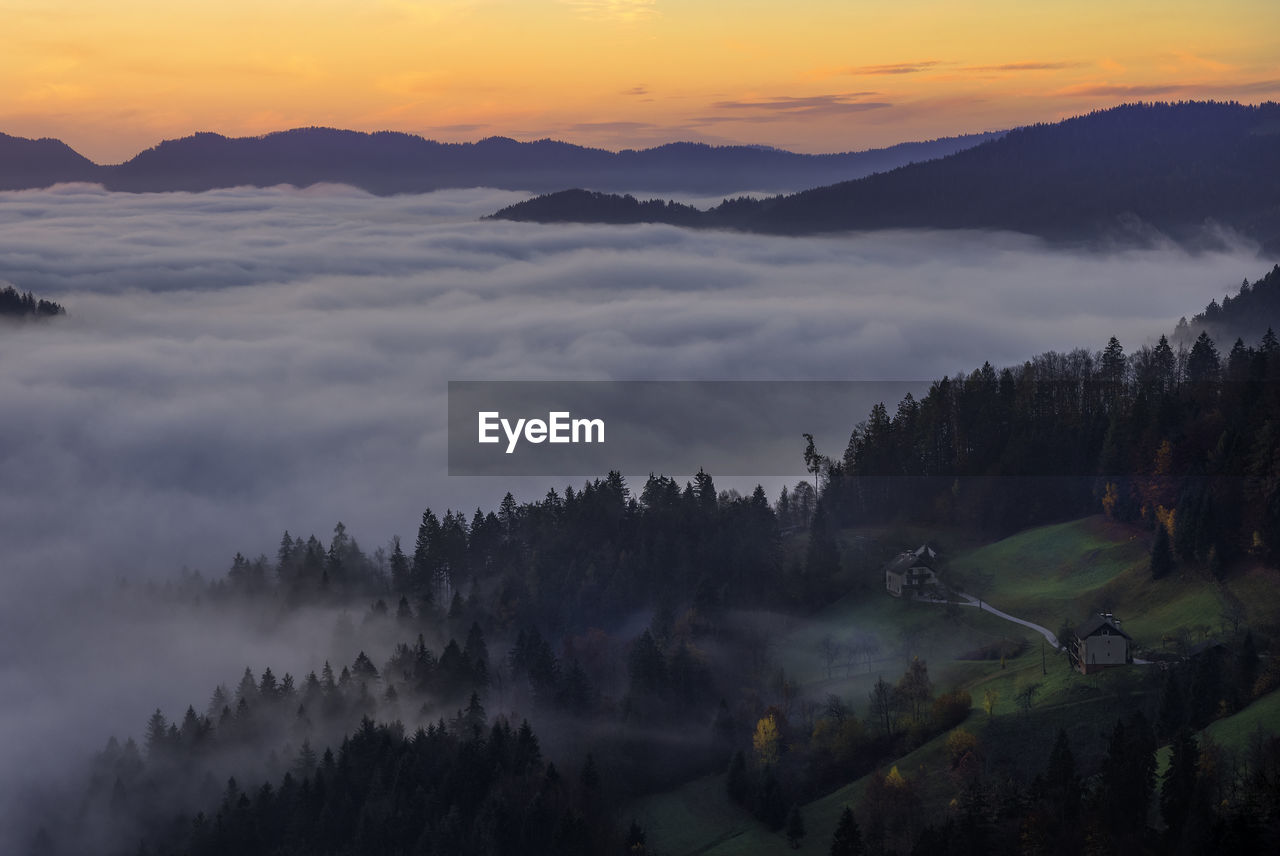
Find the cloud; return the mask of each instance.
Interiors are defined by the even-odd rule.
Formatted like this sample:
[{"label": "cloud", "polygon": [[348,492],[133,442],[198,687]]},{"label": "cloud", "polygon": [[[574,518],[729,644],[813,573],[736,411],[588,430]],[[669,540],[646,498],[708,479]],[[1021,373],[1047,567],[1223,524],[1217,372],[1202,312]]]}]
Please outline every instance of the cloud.
[{"label": "cloud", "polygon": [[[1007,365],[1049,348],[1101,347],[1113,333],[1130,350],[1264,266],[1248,248],[1190,256],[1174,248],[1106,253],[1049,249],[1034,239],[1006,234],[893,232],[813,238],[784,238],[650,226],[550,226],[477,220],[524,195],[484,189],[379,198],[345,187],[128,195],[80,185],[0,194],[0,278],[65,304],[70,314],[51,323],[0,328],[0,470],[0,546],[0,771],[0,797],[34,787],[27,749],[77,735],[71,751],[140,725],[137,711],[201,700],[215,682],[235,679],[245,664],[306,668],[285,656],[304,637],[247,635],[225,622],[189,637],[166,624],[136,627],[93,594],[123,575],[172,577],[183,565],[220,576],[236,552],[273,554],[282,530],[326,538],[339,519],[369,552],[396,533],[411,541],[423,508],[492,508],[508,489],[527,499],[546,493],[548,479],[462,479],[445,476],[445,395],[449,379],[930,379],[982,364]],[[823,448],[842,448],[848,435],[818,438]]]},{"label": "cloud", "polygon": [[437,125],[431,126],[432,130],[440,132],[464,133],[486,129],[489,125],[482,123],[457,123],[455,124]]},{"label": "cloud", "polygon": [[912,74],[929,71],[939,66],[949,64],[943,61],[931,60],[927,61],[877,65],[870,65],[851,67],[842,70],[842,73],[861,76],[874,76]]},{"label": "cloud", "polygon": [[1095,97],[1102,96],[1117,96],[1125,98],[1138,98],[1180,95],[1190,97],[1224,96],[1229,97],[1280,92],[1280,78],[1234,82],[1228,81],[1157,84],[1113,84],[1105,83],[1076,85],[1058,90],[1055,94],[1062,95]]},{"label": "cloud", "polygon": [[560,0],[561,3],[574,9],[580,17],[590,20],[630,23],[646,19],[658,14],[656,0]]},{"label": "cloud", "polygon": [[1007,72],[1053,70],[1060,70],[1084,67],[1085,63],[1074,61],[1044,62],[1029,61],[993,65],[971,66],[965,66],[960,69],[964,71],[993,72]]},{"label": "cloud", "polygon": [[641,84],[622,91],[620,94],[632,96],[643,96],[648,95],[650,91],[647,86]]},{"label": "cloud", "polygon": [[709,105],[714,109],[728,111],[745,111],[754,115],[740,116],[721,116],[699,117],[698,122],[749,121],[771,121],[775,118],[784,116],[789,119],[799,116],[836,115],[888,108],[894,106],[886,102],[857,100],[878,94],[874,92],[853,92],[807,96],[782,96],[760,99],[719,101]]},{"label": "cloud", "polygon": [[1099,96],[1146,97],[1178,94],[1197,88],[1187,84],[1140,84],[1128,85],[1106,84],[1083,84],[1059,89],[1059,94],[1068,95]]},{"label": "cloud", "polygon": [[599,131],[629,133],[654,130],[660,127],[651,123],[628,121],[596,121],[577,123],[567,126],[567,130],[573,133]]}]

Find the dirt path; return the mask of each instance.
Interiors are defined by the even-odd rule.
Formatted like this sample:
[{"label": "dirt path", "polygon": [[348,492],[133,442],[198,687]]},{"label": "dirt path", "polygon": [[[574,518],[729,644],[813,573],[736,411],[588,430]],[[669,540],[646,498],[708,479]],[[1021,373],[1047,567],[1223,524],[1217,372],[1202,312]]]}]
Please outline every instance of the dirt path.
[{"label": "dirt path", "polygon": [[1041,625],[1013,616],[993,607],[985,602],[980,602],[976,597],[960,592],[956,592],[959,597],[964,598],[966,602],[959,605],[975,606],[1000,618],[1034,630],[1039,633],[1057,650],[1062,647],[1054,633]]}]

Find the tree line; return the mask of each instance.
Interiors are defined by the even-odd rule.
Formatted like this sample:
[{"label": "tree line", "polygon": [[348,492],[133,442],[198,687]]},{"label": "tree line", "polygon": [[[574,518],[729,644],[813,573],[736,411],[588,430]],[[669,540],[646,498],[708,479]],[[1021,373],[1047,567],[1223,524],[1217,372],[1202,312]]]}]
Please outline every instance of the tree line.
[{"label": "tree line", "polygon": [[13,286],[9,285],[0,290],[0,317],[20,318],[25,317],[46,318],[66,314],[65,308],[58,303],[41,298],[37,299],[30,291],[24,293],[20,292]]},{"label": "tree line", "polygon": [[979,370],[937,380],[919,401],[908,393],[892,415],[882,402],[854,430],[841,458],[822,457],[823,502],[840,523],[898,520],[959,524],[996,535],[1101,511],[1118,520],[1141,523],[1168,538],[1171,562],[1191,562],[1224,574],[1233,562],[1250,555],[1273,562],[1280,557],[1280,345],[1271,329],[1254,346],[1237,339],[1225,356],[1203,331],[1189,348],[1172,346],[1167,337],[1127,354],[1114,336],[1102,351],[1049,352],[999,371],[986,362]]}]

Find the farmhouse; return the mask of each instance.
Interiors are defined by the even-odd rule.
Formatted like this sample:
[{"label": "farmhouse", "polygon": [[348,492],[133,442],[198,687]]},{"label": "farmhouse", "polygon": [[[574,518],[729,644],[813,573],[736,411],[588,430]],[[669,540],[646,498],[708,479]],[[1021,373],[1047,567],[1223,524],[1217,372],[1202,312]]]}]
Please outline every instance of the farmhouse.
[{"label": "farmhouse", "polygon": [[1117,620],[1109,613],[1103,613],[1088,620],[1074,630],[1074,638],[1068,648],[1073,667],[1085,675],[1093,673],[1104,668],[1132,663],[1132,638],[1121,629]]},{"label": "farmhouse", "polygon": [[918,549],[905,551],[887,564],[884,569],[886,588],[888,592],[896,597],[901,597],[905,593],[917,597],[926,592],[932,593],[939,588],[939,582],[933,566],[937,558],[936,552],[927,545],[922,545]]}]

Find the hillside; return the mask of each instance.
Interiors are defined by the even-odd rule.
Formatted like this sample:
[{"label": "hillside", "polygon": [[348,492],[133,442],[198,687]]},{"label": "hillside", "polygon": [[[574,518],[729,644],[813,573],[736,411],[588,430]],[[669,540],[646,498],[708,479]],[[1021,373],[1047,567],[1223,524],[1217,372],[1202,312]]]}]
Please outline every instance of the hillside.
[{"label": "hillside", "polygon": [[[1057,730],[1065,729],[1082,774],[1091,775],[1101,766],[1115,719],[1135,711],[1154,712],[1165,675],[1153,665],[1111,670],[1085,677],[1070,669],[1063,654],[1043,651],[1031,631],[980,613],[894,599],[877,587],[876,573],[865,567],[853,592],[780,637],[776,656],[810,696],[835,693],[849,702],[858,717],[869,716],[867,694],[878,673],[888,677],[902,669],[902,645],[913,645],[927,662],[937,690],[960,686],[971,694],[974,708],[960,728],[977,736],[985,780],[994,783],[1007,775],[1027,780],[1042,770]],[[1279,626],[1273,596],[1275,571],[1243,570],[1221,584],[1191,569],[1157,583],[1149,578],[1146,543],[1140,530],[1094,517],[1030,530],[975,548],[959,543],[948,573],[949,580],[968,582],[979,568],[989,576],[987,597],[999,608],[1055,626],[1065,617],[1081,618],[1097,602],[1110,603],[1140,645],[1160,648],[1165,633],[1218,636],[1222,631],[1223,604],[1237,603],[1243,626],[1272,635]],[[630,808],[650,832],[650,841],[659,852],[671,854],[792,853],[784,838],[728,799],[724,774],[697,779],[671,791],[636,801]],[[881,772],[895,766],[915,783],[921,816],[936,824],[949,815],[962,788],[948,760],[947,731],[881,766]],[[807,834],[800,853],[825,854],[842,808],[851,804],[866,829],[865,799],[874,776],[869,773],[802,805]],[[886,641],[886,660],[827,681],[813,647],[823,633],[873,633]],[[1280,694],[1272,693],[1205,729],[1222,743],[1239,748],[1259,724],[1269,731]],[[1004,661],[963,659],[965,648],[982,638],[1027,642],[1021,653]],[[1031,684],[1038,687],[1030,709],[1022,709],[1016,698]],[[988,691],[995,700],[990,715],[982,709]],[[874,537],[893,538],[893,533],[881,530]]]},{"label": "hillside", "polygon": [[478,186],[544,192],[577,186],[601,190],[674,191],[711,194],[745,190],[797,190],[868,175],[918,161],[941,157],[999,136],[994,133],[968,135],[857,152],[811,155],[764,147],[675,143],[642,150],[609,151],[550,140],[523,142],[495,136],[472,143],[443,143],[408,134],[388,131],[369,133],[327,128],[300,128],[253,137],[234,138],[208,132],[163,142],[118,165],[97,166],[54,139],[34,141],[11,137],[0,138],[0,189],[35,188],[68,181],[96,181],[111,190],[134,192],[197,191],[237,186],[311,185],[342,182],[381,195]]},{"label": "hillside", "polygon": [[1175,343],[1190,347],[1201,332],[1205,332],[1226,351],[1237,338],[1247,342],[1260,341],[1269,329],[1280,328],[1280,265],[1276,265],[1269,273],[1252,283],[1245,279],[1234,296],[1226,294],[1220,303],[1215,299],[1189,321],[1182,319],[1169,338]]},{"label": "hillside", "polygon": [[[1232,103],[1131,104],[1058,122],[1016,129],[997,139],[947,157],[841,183],[763,200],[731,199],[688,220],[683,210],[674,213],[653,207],[633,207],[633,222],[661,222],[782,234],[802,234],[884,228],[1010,229],[1057,240],[1150,241],[1160,233],[1193,246],[1213,239],[1213,227],[1228,227],[1274,249],[1280,242],[1280,104],[1249,106]],[[499,218],[543,222],[596,220],[603,203],[563,193],[530,200],[496,212]]]}]

